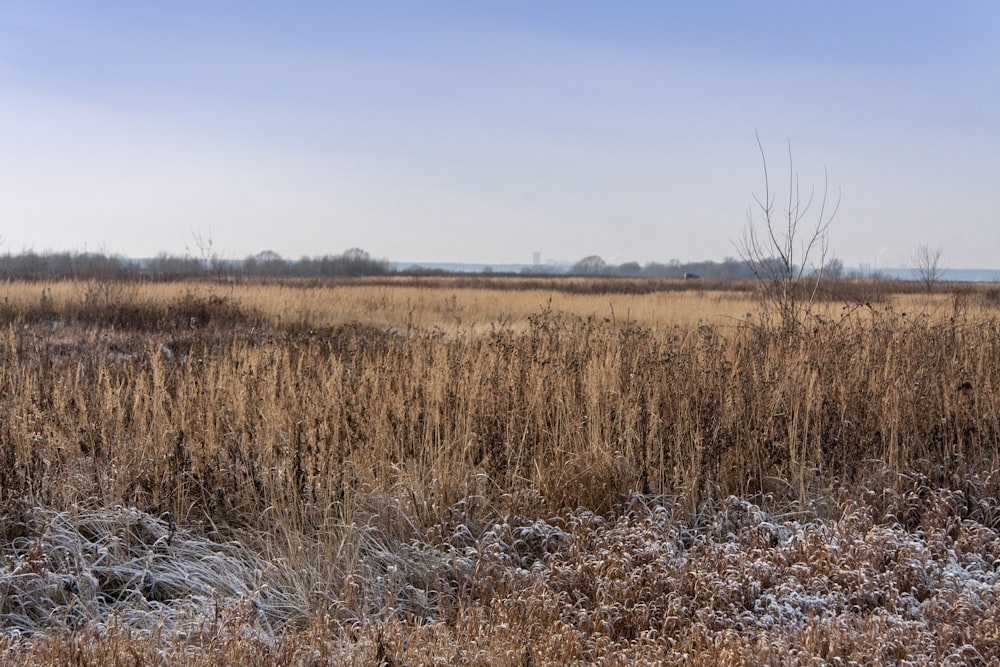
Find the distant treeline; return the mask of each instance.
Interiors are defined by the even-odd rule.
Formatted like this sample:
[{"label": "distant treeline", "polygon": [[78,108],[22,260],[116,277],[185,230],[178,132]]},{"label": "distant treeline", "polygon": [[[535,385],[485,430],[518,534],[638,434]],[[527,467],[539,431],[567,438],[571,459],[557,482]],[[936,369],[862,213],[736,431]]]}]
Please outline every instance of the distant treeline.
[{"label": "distant treeline", "polygon": [[[222,259],[216,256],[178,256],[162,253],[154,258],[134,259],[106,253],[84,252],[27,252],[0,255],[0,279],[85,279],[134,278],[169,279],[204,276],[213,277],[310,278],[380,276],[399,273],[446,275],[446,270],[414,267],[398,272],[388,260],[374,258],[362,249],[352,248],[339,255],[287,259],[272,251],[266,251],[238,260]],[[727,258],[720,262],[708,260],[695,262],[646,263],[630,262],[617,265],[607,263],[597,255],[591,255],[568,267],[539,265],[523,267],[519,273],[530,275],[564,275],[639,278],[701,278],[713,280],[742,280],[755,278],[747,263],[739,259]],[[826,277],[835,278],[844,277],[843,265],[838,260],[831,260],[821,270]],[[774,259],[776,271],[780,271],[780,263]]]},{"label": "distant treeline", "polygon": [[641,265],[637,262],[629,262],[617,265],[605,263],[599,256],[593,255],[582,259],[569,268],[569,273],[575,275],[594,275],[632,277],[671,278],[745,279],[754,278],[753,274],[744,261],[726,257],[722,262],[706,261],[682,263],[676,260],[665,264],[654,262]]},{"label": "distant treeline", "polygon": [[[749,265],[741,259],[729,257],[720,262],[710,260],[682,263],[676,260],[665,264],[653,262],[641,266],[638,262],[629,262],[617,265],[608,264],[597,255],[591,255],[580,260],[569,269],[571,275],[585,275],[664,278],[746,279],[752,279],[756,277]],[[844,277],[844,268],[841,260],[831,259],[820,270],[823,276],[831,278]],[[763,275],[782,275],[783,265],[779,259],[774,258],[770,260],[762,260],[758,268]],[[534,272],[529,268],[524,272]]]},{"label": "distant treeline", "polygon": [[221,277],[239,276],[256,277],[319,277],[384,275],[393,272],[387,260],[373,258],[364,250],[353,248],[339,255],[329,255],[289,260],[269,250],[240,260],[225,260],[215,256],[203,258],[163,254],[147,259],[133,259],[110,254],[89,252],[41,252],[27,251],[16,255],[10,254],[0,255],[0,279],[125,279],[147,277],[157,279],[206,276]]}]

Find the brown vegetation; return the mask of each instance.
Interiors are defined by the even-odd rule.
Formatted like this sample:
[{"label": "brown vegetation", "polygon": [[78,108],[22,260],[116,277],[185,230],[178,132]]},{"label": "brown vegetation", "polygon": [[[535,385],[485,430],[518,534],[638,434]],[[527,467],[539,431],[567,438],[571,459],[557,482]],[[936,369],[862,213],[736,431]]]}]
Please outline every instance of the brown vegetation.
[{"label": "brown vegetation", "polygon": [[406,280],[321,286],[103,283],[9,284],[2,305],[0,459],[0,536],[0,662],[47,664],[173,663],[338,664],[526,664],[689,662],[696,664],[807,663],[814,657],[833,662],[996,660],[1000,554],[997,447],[1000,437],[1000,325],[988,290],[927,296],[888,294],[869,302],[831,300],[800,328],[773,327],[745,292],[565,290],[503,287]]}]

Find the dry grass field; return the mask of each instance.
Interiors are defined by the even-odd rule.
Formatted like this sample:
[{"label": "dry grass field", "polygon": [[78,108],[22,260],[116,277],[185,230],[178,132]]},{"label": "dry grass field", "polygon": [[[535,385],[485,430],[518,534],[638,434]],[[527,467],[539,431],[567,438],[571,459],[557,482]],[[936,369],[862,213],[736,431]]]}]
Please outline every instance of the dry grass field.
[{"label": "dry grass field", "polygon": [[325,283],[112,282],[10,283],[0,286],[0,664],[515,665],[614,664],[990,664],[1000,661],[1000,317],[997,288],[947,285],[927,296],[900,284],[836,285],[795,329],[776,326],[758,304],[752,285],[585,279],[393,277]]}]

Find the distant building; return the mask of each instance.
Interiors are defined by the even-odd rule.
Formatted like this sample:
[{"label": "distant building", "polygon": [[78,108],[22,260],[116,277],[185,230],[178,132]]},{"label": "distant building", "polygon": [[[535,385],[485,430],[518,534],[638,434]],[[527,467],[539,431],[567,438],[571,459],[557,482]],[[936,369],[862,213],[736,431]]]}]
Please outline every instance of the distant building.
[{"label": "distant building", "polygon": [[541,253],[539,252],[534,252],[532,256],[533,262],[532,262],[534,266],[537,266],[541,264]]}]

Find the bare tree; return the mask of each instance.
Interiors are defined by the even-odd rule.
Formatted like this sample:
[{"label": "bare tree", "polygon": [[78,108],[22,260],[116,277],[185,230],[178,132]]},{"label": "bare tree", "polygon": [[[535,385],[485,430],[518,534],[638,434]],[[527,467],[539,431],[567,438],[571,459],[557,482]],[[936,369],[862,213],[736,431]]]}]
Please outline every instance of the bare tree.
[{"label": "bare tree", "polygon": [[825,280],[837,280],[842,278],[844,274],[844,268],[843,263],[840,259],[833,257],[825,262],[819,269],[820,277]]},{"label": "bare tree", "polygon": [[606,261],[597,255],[590,255],[580,260],[574,264],[570,271],[572,274],[595,275],[603,273],[607,267]]},{"label": "bare tree", "polygon": [[932,293],[935,284],[940,280],[944,270],[940,267],[941,252],[940,248],[932,248],[927,244],[921,244],[914,252],[911,259],[913,271],[919,281],[923,283],[926,293]]},{"label": "bare tree", "polygon": [[[828,249],[830,224],[838,211],[841,197],[838,189],[835,203],[829,201],[829,187],[825,167],[823,189],[817,198],[815,187],[811,187],[806,198],[802,197],[798,175],[795,171],[790,142],[788,148],[788,187],[786,204],[780,211],[776,206],[777,192],[772,188],[767,160],[759,135],[755,133],[763,167],[764,183],[763,197],[753,194],[755,205],[748,208],[746,225],[736,247],[741,259],[745,262],[761,286],[761,293],[765,306],[776,311],[782,327],[792,329],[797,327],[803,315],[808,313],[815,300]],[[807,219],[815,204],[819,205],[811,224]]]},{"label": "bare tree", "polygon": [[214,250],[214,245],[212,236],[210,230],[207,237],[193,227],[189,230],[191,234],[194,250],[185,243],[185,250],[188,256],[193,258],[200,263],[206,272],[210,272],[212,262],[218,259],[218,255]]},{"label": "bare tree", "polygon": [[196,253],[185,244],[185,249],[188,257],[194,259],[203,269],[207,275],[213,275],[221,282],[229,268],[225,260],[216,252],[212,235],[210,229],[207,236],[191,227],[190,232]]}]

